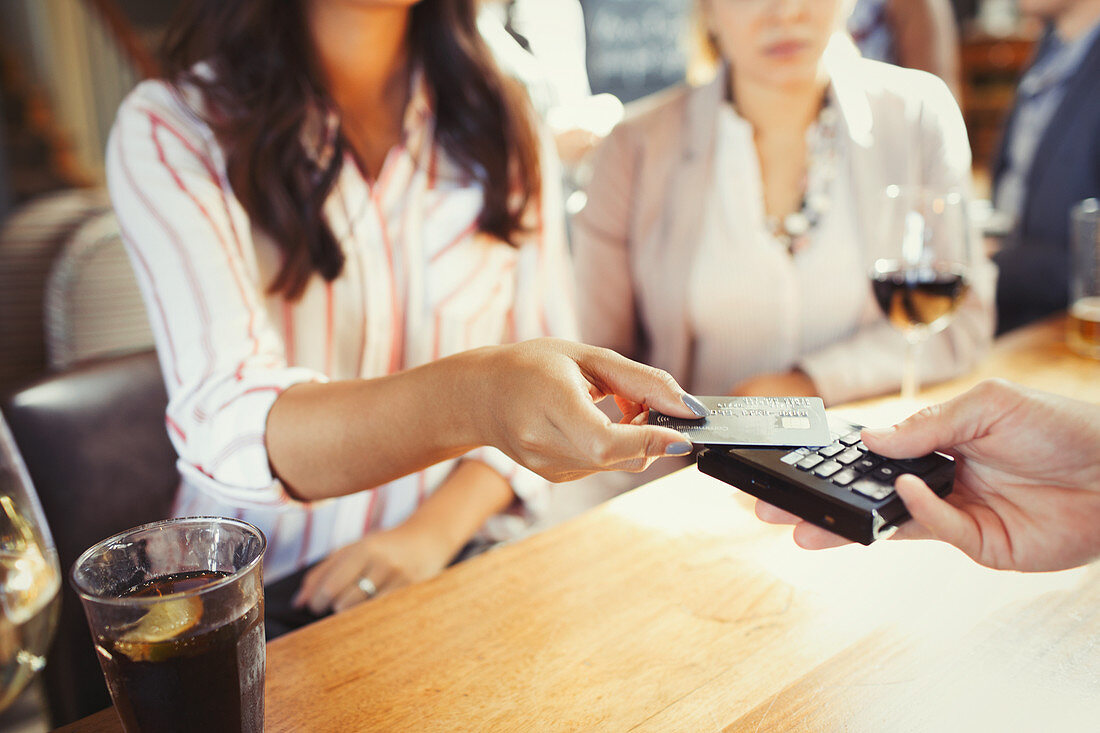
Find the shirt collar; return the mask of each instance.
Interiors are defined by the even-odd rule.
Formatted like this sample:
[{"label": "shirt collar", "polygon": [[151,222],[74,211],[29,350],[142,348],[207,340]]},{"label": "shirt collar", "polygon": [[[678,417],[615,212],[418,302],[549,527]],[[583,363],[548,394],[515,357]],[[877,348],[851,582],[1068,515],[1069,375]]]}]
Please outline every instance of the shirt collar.
[{"label": "shirt collar", "polygon": [[[299,137],[301,143],[307,155],[317,169],[323,171],[329,167],[335,154],[341,119],[339,112],[331,102],[318,98],[309,107]],[[403,143],[408,150],[416,149],[426,138],[425,134],[434,115],[434,102],[423,71],[418,68],[413,73],[410,80],[410,97],[403,116]]]},{"label": "shirt collar", "polygon": [[1100,21],[1075,40],[1068,42],[1059,36],[1053,26],[1048,27],[1046,34],[1040,44],[1037,60],[1025,74],[1019,83],[1018,92],[1023,98],[1033,97],[1067,80],[1075,73],[1100,32]]}]

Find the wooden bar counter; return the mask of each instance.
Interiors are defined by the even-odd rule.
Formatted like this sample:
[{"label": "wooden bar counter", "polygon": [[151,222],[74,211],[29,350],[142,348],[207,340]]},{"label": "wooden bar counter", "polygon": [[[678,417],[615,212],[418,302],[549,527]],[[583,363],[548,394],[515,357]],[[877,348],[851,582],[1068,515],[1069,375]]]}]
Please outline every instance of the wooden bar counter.
[{"label": "wooden bar counter", "polygon": [[[411,587],[281,638],[268,646],[266,730],[271,731],[556,731],[1095,730],[1100,720],[1100,564],[1058,573],[1022,574],[983,569],[952,548],[936,542],[882,542],[868,548],[854,546],[814,553],[794,547],[789,529],[757,522],[746,494],[687,468],[616,498],[562,525],[456,566],[430,582]],[[1100,403],[1100,363],[1075,356],[1062,344],[1062,321],[1056,318],[1003,338],[978,373],[922,393],[931,400],[955,395],[984,377],[998,376]],[[84,732],[121,730],[111,709],[64,729]],[[854,417],[890,407],[888,399],[848,409]]]}]

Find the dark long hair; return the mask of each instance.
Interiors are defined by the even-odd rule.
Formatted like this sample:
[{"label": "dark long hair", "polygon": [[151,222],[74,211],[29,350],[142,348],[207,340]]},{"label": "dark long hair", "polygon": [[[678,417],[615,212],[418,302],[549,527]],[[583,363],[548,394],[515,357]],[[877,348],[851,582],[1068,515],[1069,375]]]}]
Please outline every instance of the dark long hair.
[{"label": "dark long hair", "polygon": [[[322,215],[322,207],[340,171],[347,143],[342,134],[337,135],[335,153],[321,172],[299,140],[310,111],[329,98],[313,62],[315,56],[301,0],[189,0],[182,4],[164,43],[165,76],[171,83],[194,85],[205,95],[204,115],[227,154],[227,176],[235,194],[254,224],[271,236],[283,252],[283,263],[269,290],[298,299],[314,271],[330,281],[342,272],[345,257]],[[478,218],[478,229],[513,244],[524,229],[524,211],[541,194],[537,139],[524,93],[500,73],[475,25],[476,0],[424,0],[411,8],[409,59],[422,68],[434,101],[437,141],[462,171],[484,189],[484,204]],[[193,67],[201,61],[209,65],[210,74],[196,74]]]}]

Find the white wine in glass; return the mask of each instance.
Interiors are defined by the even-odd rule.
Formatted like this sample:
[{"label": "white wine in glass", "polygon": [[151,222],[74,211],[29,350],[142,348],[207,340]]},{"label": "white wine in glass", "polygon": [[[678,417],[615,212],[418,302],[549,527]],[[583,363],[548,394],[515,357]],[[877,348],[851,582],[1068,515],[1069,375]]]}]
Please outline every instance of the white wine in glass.
[{"label": "white wine in glass", "polygon": [[55,628],[59,606],[60,572],[56,550],[28,475],[5,423],[0,416],[0,710],[6,708],[45,663],[45,656]]},{"label": "white wine in glass", "polygon": [[919,187],[890,186],[886,188],[885,204],[882,211],[884,246],[872,265],[870,274],[874,295],[889,323],[905,337],[907,344],[903,369],[901,397],[907,400],[915,399],[918,386],[917,358],[920,345],[932,335],[946,328],[969,291],[970,235],[965,199],[960,192]]}]

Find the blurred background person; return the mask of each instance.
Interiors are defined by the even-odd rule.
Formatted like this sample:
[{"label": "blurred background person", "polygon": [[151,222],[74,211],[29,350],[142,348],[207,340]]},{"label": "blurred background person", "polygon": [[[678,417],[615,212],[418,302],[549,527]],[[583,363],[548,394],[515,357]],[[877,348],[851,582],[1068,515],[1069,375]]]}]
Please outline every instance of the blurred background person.
[{"label": "blurred background person", "polygon": [[994,259],[999,269],[997,300],[998,330],[1002,333],[1067,307],[1068,298],[1069,254],[1069,213],[1072,206],[1084,199],[1100,195],[1100,0],[1020,0],[1021,11],[1040,17],[1046,25],[1032,63],[1018,85],[1016,97],[992,171],[994,208],[1012,222],[1011,229]]},{"label": "blurred background person", "polygon": [[[699,394],[820,395],[829,405],[897,388],[904,339],[888,325],[873,297],[867,272],[875,251],[886,244],[869,237],[887,183],[932,185],[966,190],[971,159],[959,110],[943,82],[931,75],[860,58],[840,29],[849,6],[843,1],[738,2],[734,0],[704,0],[699,4],[703,46],[719,69],[714,81],[699,87],[682,87],[641,103],[598,149],[587,207],[574,219],[576,264],[583,338],[667,370]],[[976,253],[971,290],[952,325],[927,343],[921,366],[923,380],[943,379],[971,368],[988,348],[992,333],[992,270]]]},{"label": "blurred background person", "polygon": [[857,0],[847,23],[847,28],[862,55],[867,58],[930,72],[943,79],[957,99],[961,99],[959,41],[954,9],[948,0]]}]

